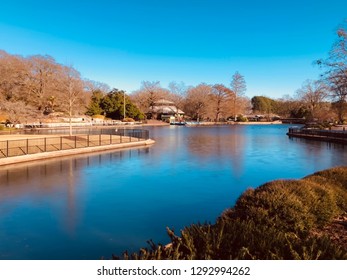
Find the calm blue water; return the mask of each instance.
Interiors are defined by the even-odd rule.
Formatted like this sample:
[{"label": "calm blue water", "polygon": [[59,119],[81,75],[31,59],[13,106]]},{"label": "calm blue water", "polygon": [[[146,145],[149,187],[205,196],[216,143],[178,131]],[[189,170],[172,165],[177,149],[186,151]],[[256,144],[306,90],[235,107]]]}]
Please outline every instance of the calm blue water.
[{"label": "calm blue water", "polygon": [[177,232],[185,226],[198,222],[212,222],[228,207],[232,206],[240,194],[249,187],[256,187],[270,180],[286,178],[300,178],[319,170],[340,165],[347,165],[347,147],[340,145],[296,139],[289,139],[286,135],[289,126],[283,125],[240,126],[218,127],[181,127],[177,126],[149,128],[151,137],[156,140],[156,144],[148,148],[133,149],[49,160],[8,168],[0,167],[0,259],[89,259],[110,258],[112,253],[119,255],[125,250],[134,251],[146,245],[147,240],[152,239],[156,242],[166,243],[169,239],[166,234],[166,227],[174,228]]}]

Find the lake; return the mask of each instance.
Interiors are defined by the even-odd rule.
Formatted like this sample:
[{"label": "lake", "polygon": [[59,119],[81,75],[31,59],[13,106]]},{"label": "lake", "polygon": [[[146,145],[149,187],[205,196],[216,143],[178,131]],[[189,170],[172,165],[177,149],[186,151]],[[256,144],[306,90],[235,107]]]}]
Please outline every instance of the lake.
[{"label": "lake", "polygon": [[120,255],[124,250],[135,251],[147,245],[146,241],[151,239],[155,242],[166,243],[170,241],[165,232],[167,226],[179,233],[180,229],[197,222],[213,222],[227,208],[232,206],[243,191],[250,187],[256,187],[270,180],[290,178],[294,179],[303,177],[316,171],[340,165],[347,165],[347,149],[342,145],[291,138],[286,135],[289,125],[236,125],[230,126],[196,127],[173,126],[145,128],[150,130],[150,137],[157,142],[150,147],[119,150],[54,159],[8,167],[0,167],[0,259],[90,259],[111,258],[112,254]]}]

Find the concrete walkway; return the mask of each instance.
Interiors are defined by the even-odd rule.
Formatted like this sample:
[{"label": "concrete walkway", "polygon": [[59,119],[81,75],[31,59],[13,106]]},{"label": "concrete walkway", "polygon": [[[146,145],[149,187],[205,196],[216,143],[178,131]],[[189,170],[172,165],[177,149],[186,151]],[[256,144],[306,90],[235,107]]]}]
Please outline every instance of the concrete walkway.
[{"label": "concrete walkway", "polygon": [[[154,144],[156,141],[149,139],[148,140],[144,140],[133,142],[112,144],[99,146],[78,148],[48,152],[37,153],[28,155],[24,155],[16,156],[5,158],[0,159],[0,166],[26,162],[58,157],[88,153],[103,151],[134,147],[148,146]],[[24,139],[23,135],[14,135],[10,138],[8,134],[6,138],[2,137],[1,136],[0,141],[5,140]],[[29,138],[33,139],[36,135]],[[28,138],[28,135],[25,135],[25,138]],[[42,134],[38,137],[42,138]]]}]

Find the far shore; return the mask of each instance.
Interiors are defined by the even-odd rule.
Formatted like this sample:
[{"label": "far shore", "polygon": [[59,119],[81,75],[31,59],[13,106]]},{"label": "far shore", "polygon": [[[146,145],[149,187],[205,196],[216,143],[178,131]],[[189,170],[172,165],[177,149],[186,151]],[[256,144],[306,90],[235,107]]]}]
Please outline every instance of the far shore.
[{"label": "far shore", "polygon": [[[114,128],[131,129],[139,127],[159,127],[170,126],[170,123],[158,120],[148,120],[147,122],[140,124],[139,123],[133,124],[94,124],[93,126],[89,125],[73,125],[71,129],[93,129]],[[278,124],[282,124],[282,121],[264,122],[209,122],[203,121],[201,122],[187,122],[185,126],[204,126],[227,125],[263,125]],[[24,130],[22,129],[13,129],[9,130],[9,129],[0,130],[0,141],[3,140],[12,140],[11,136],[16,135],[21,138],[24,138],[20,136],[19,132]],[[38,130],[42,131],[49,130],[57,130],[57,133],[54,135],[60,135],[58,130],[65,130],[69,129],[68,123],[66,126],[39,127],[39,126],[34,127],[30,128],[23,129],[27,131],[33,130],[32,131]],[[6,137],[10,137],[9,139]]]},{"label": "far shore", "polygon": [[[164,121],[156,120],[148,120],[143,123],[128,123],[106,124],[99,123],[101,124],[87,125],[89,124],[82,125],[74,124],[72,129],[106,129],[110,128],[123,129],[130,129],[152,127],[161,127],[170,126],[170,123]],[[289,124],[287,123],[283,123],[280,119],[275,121],[259,121],[237,122],[232,121],[228,122],[221,122],[199,121],[201,122],[193,121],[189,121],[185,122],[185,126],[189,127],[204,126],[210,126],[233,125],[276,125]],[[19,134],[23,129],[5,129],[0,131],[0,141],[17,139],[21,139],[25,138],[28,134]],[[68,123],[66,126],[46,127],[39,127],[25,128],[24,130],[33,132],[37,130],[41,131],[40,137],[42,137],[44,133],[41,132],[48,130],[57,130],[55,136],[60,135],[59,130],[65,130],[69,129]],[[330,130],[345,130],[347,125],[336,125],[332,127],[331,126]],[[293,126],[303,124],[292,123]],[[46,137],[52,137],[52,135],[47,135]],[[72,133],[76,135],[76,132]]]},{"label": "far shore", "polygon": [[278,124],[283,124],[282,121],[273,121],[269,122],[260,121],[256,122],[238,122],[235,124],[246,125],[263,125]]}]

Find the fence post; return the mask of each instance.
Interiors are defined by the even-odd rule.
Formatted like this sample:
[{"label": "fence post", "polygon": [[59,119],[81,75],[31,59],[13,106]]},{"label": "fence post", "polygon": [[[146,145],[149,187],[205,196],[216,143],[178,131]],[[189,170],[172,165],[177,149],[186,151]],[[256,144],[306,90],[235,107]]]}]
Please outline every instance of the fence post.
[{"label": "fence post", "polygon": [[28,148],[29,144],[29,140],[27,137],[26,142],[26,154],[28,154],[29,150],[28,151],[29,146]]},{"label": "fence post", "polygon": [[[89,133],[87,136],[87,147],[89,147]],[[89,132],[90,132],[90,131],[89,130]]]},{"label": "fence post", "polygon": [[7,140],[7,144],[6,153],[6,157],[9,157],[9,140]]},{"label": "fence post", "polygon": [[110,132],[110,146],[112,143],[112,134]]},{"label": "fence post", "polygon": [[45,136],[44,141],[44,150],[46,153],[47,149],[47,139]]},{"label": "fence post", "polygon": [[62,136],[60,136],[60,150],[62,150]]},{"label": "fence post", "polygon": [[77,136],[75,134],[75,150],[77,147]]},{"label": "fence post", "polygon": [[99,146],[101,146],[101,134],[99,134]]}]

